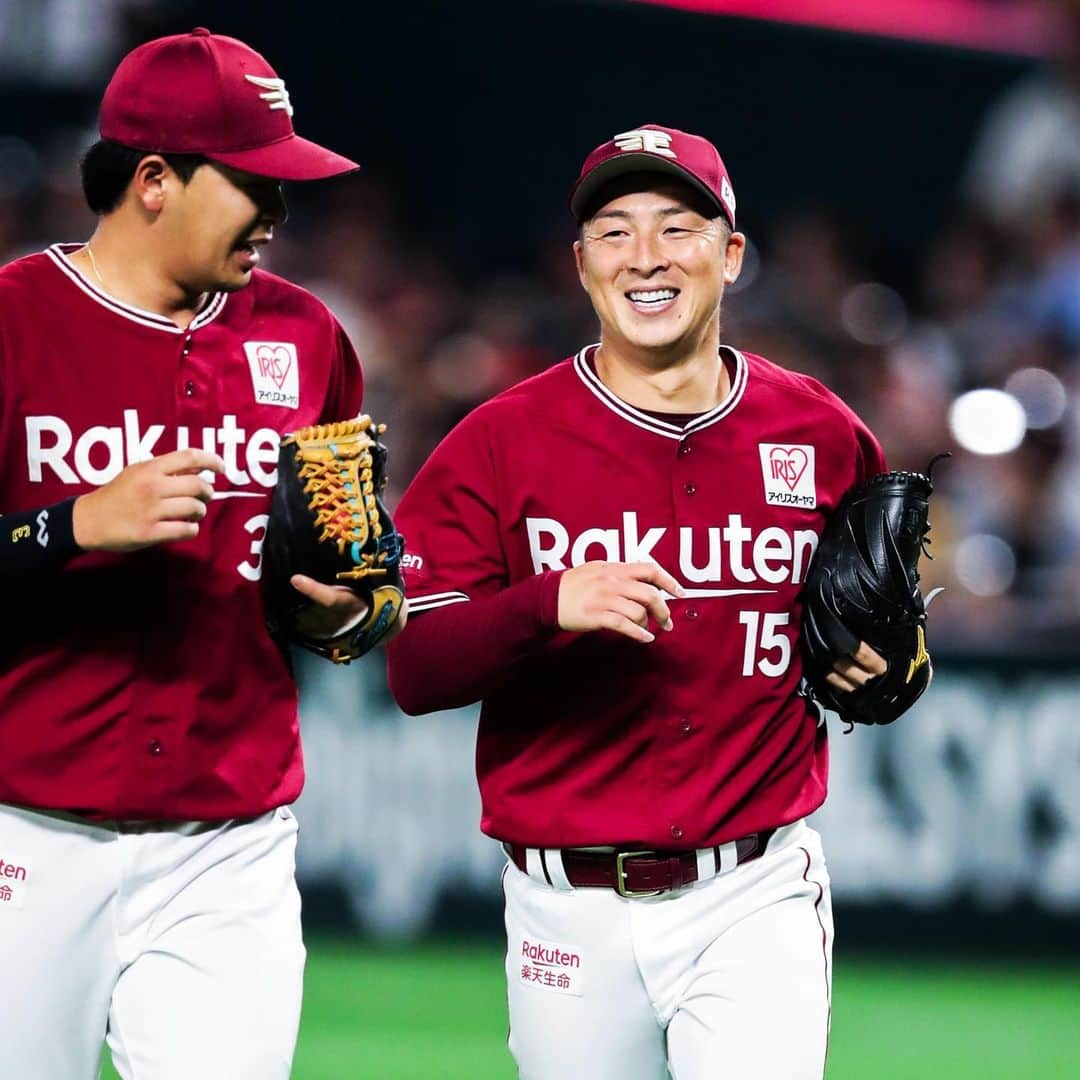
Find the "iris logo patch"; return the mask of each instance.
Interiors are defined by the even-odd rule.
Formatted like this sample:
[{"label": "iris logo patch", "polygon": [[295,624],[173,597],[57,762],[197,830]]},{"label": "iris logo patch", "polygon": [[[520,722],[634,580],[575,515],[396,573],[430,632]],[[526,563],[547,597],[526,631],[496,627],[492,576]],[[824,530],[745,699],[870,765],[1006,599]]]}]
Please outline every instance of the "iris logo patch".
[{"label": "iris logo patch", "polygon": [[758,444],[763,476],[765,499],[768,504],[813,509],[817,506],[815,476],[815,449],[812,445],[800,444]]},{"label": "iris logo patch", "polygon": [[275,405],[295,410],[299,404],[299,381],[297,351],[295,344],[282,342],[244,342],[244,349],[248,360],[256,402],[260,404]]}]

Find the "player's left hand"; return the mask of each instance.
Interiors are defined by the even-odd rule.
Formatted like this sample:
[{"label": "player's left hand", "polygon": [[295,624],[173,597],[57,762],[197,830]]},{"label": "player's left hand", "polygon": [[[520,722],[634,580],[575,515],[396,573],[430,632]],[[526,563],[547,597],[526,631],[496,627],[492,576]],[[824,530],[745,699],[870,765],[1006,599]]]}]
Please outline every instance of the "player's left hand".
[{"label": "player's left hand", "polygon": [[[321,583],[305,575],[295,574],[290,579],[292,586],[314,603],[297,616],[297,628],[304,634],[321,639],[332,639],[359,623],[368,615],[368,604],[348,587]],[[399,614],[391,630],[380,644],[384,644],[404,630],[407,619],[407,601],[404,601]]]},{"label": "player's left hand", "polygon": [[834,663],[832,672],[827,675],[826,681],[836,689],[848,692],[865,685],[874,677],[884,674],[887,669],[887,663],[877,652],[864,642],[860,642],[858,647],[854,652],[838,658]]}]

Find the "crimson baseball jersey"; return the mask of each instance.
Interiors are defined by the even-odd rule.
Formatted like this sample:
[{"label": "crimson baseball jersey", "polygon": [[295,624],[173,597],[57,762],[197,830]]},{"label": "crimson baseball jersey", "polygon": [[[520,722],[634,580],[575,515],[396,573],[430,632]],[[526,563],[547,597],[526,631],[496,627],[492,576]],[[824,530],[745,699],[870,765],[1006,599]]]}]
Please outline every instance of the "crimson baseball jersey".
[{"label": "crimson baseball jersey", "polygon": [[51,579],[36,579],[6,598],[0,643],[0,801],[118,818],[210,820],[252,815],[296,799],[303,781],[295,686],[288,664],[264,629],[259,589],[260,557],[281,434],[304,425],[351,417],[359,411],[363,387],[359,363],[341,327],[324,305],[305,290],[258,270],[247,289],[211,297],[184,332],[163,316],[129,307],[102,293],[67,258],[73,244],[24,258],[0,269],[0,441],[5,467],[0,478],[0,510],[40,508],[106,483],[129,464],[191,445],[219,453],[227,463],[197,538],[125,554],[83,553]]},{"label": "crimson baseball jersey", "polygon": [[[406,560],[412,620],[436,619],[440,609],[481,600],[525,581],[594,560],[659,563],[688,590],[686,599],[670,601],[675,629],[644,645],[612,632],[538,634],[534,648],[516,663],[483,702],[476,753],[485,832],[500,839],[538,847],[628,844],[682,849],[708,846],[797,820],[823,802],[827,776],[826,731],[800,691],[800,592],[827,515],[851,486],[885,468],[880,446],[859,419],[819,382],[724,346],[732,387],[726,401],[683,426],[657,418],[620,400],[599,380],[592,362],[595,346],[481,405],[444,440],[407,490],[396,517],[411,551]],[[549,590],[535,589],[534,602],[552,617]],[[408,632],[392,646],[405,656]]]}]

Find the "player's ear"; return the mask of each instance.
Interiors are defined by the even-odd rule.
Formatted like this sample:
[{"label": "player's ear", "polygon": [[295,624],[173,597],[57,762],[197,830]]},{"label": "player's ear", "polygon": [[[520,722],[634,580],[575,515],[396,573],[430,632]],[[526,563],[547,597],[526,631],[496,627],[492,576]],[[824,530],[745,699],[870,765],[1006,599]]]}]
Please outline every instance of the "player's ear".
[{"label": "player's ear", "polygon": [[131,188],[139,204],[149,213],[158,213],[164,205],[166,176],[171,173],[171,168],[161,155],[151,154],[141,159],[135,170],[131,183]]},{"label": "player's ear", "polygon": [[741,271],[746,244],[746,236],[739,232],[733,232],[727,239],[724,256],[724,283],[729,286],[737,280]]}]

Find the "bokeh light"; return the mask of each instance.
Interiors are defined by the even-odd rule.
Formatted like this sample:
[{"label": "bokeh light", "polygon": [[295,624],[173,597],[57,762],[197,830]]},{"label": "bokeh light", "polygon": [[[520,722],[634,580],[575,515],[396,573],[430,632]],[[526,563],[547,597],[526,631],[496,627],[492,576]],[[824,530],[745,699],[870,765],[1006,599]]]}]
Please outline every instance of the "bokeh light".
[{"label": "bokeh light", "polygon": [[1042,368],[1029,367],[1020,369],[1013,373],[1005,383],[1005,391],[1015,397],[1021,404],[1025,412],[1027,428],[1037,430],[1051,428],[1061,421],[1065,414],[1068,402],[1066,387],[1055,374]]},{"label": "bokeh light", "polygon": [[1003,595],[1011,587],[1016,575],[1016,556],[1011,546],[997,535],[981,533],[968,536],[958,543],[955,553],[955,571],[957,579],[964,588],[979,597],[991,597]]},{"label": "bokeh light", "polygon": [[950,430],[957,443],[965,450],[982,455],[1001,455],[1015,450],[1023,440],[1027,424],[1024,408],[1014,395],[998,390],[985,388],[967,392],[955,399],[949,409],[948,421]]},{"label": "bokeh light", "polygon": [[890,344],[899,340],[907,327],[907,311],[903,299],[894,289],[880,283],[865,282],[852,287],[844,297],[841,306],[841,319],[846,330],[854,339],[862,344],[878,346]]}]

